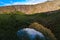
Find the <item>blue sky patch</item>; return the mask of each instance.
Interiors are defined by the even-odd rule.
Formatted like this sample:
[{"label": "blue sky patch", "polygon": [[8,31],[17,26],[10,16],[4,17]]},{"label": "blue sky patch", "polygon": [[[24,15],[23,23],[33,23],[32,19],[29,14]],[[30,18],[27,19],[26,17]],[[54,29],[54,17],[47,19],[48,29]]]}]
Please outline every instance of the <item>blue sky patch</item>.
[{"label": "blue sky patch", "polygon": [[0,0],[0,6],[4,6],[15,5],[30,5],[40,3],[47,1],[48,0]]}]

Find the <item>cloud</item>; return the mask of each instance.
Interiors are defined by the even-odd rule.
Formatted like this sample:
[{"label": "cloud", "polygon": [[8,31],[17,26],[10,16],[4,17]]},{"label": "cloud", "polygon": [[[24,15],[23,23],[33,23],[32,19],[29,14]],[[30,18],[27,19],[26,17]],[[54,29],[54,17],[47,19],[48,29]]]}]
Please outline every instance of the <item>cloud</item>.
[{"label": "cloud", "polygon": [[9,1],[12,3],[10,3],[3,4],[7,6],[12,5],[33,5],[39,3],[41,3],[46,1],[48,0],[26,0],[26,2],[15,2]]}]

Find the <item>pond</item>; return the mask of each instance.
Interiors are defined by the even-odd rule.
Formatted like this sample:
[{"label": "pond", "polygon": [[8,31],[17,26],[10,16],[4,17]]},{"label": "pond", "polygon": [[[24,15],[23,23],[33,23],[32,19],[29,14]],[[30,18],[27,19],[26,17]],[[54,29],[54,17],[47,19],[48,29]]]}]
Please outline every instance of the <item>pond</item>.
[{"label": "pond", "polygon": [[43,35],[44,34],[34,29],[30,28],[24,28],[22,29],[21,29],[17,31],[17,35],[19,39],[20,40],[49,40]]}]

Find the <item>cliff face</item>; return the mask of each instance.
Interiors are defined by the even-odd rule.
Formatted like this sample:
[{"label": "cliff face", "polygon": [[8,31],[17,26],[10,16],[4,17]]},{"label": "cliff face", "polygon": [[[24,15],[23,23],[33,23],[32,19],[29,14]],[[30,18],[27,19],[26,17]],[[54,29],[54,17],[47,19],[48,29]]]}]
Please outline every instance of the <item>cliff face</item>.
[{"label": "cliff face", "polygon": [[10,6],[0,7],[0,13],[6,13],[4,12],[10,13],[11,12],[20,11],[27,14],[36,13],[44,12],[57,10],[60,9],[60,1],[59,0],[56,0],[52,1],[47,1],[47,2],[34,5],[18,5]]}]

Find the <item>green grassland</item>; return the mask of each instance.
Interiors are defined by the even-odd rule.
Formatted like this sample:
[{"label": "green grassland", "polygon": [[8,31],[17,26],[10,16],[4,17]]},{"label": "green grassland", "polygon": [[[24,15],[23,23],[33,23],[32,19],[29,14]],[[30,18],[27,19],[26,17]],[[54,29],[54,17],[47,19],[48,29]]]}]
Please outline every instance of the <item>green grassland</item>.
[{"label": "green grassland", "polygon": [[13,13],[12,12],[9,14],[0,14],[0,40],[18,40],[17,36],[16,35],[17,30],[21,29],[19,28],[24,28],[28,27],[31,23],[36,22],[37,22],[52,30],[52,31],[58,40],[60,40],[60,36],[57,35],[60,35],[60,12],[58,11],[59,12],[55,11],[57,12],[53,12],[39,13],[35,14],[27,15],[21,12],[17,12]]}]

